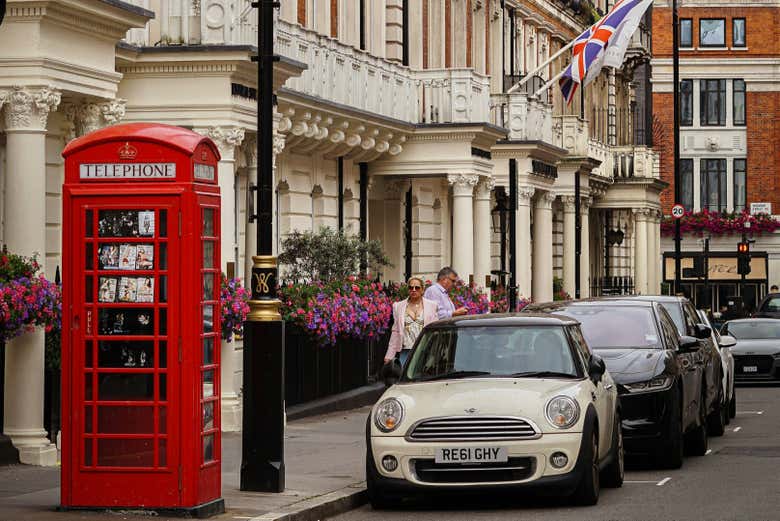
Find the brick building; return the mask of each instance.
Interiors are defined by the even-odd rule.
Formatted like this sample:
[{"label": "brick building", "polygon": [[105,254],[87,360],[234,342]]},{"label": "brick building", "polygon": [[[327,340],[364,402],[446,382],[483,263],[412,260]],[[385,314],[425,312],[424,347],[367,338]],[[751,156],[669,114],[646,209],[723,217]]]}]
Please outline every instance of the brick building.
[{"label": "brick building", "polygon": [[[691,0],[678,10],[680,25],[680,158],[681,203],[694,212],[705,210],[723,212],[751,210],[751,203],[769,203],[772,213],[780,212],[780,149],[778,145],[778,119],[780,115],[780,77],[776,69],[780,56],[780,4],[766,0],[719,2]],[[751,273],[743,283],[736,271],[736,236],[713,237],[710,246],[710,290],[705,287],[704,281],[684,277],[686,293],[693,296],[701,307],[721,308],[732,296],[742,296],[747,306],[752,307],[771,285],[780,281],[780,236],[760,236],[752,247],[755,257]],[[660,154],[660,177],[671,185],[661,196],[664,213],[668,214],[674,201],[673,172],[672,15],[669,2],[656,2],[653,11],[653,65],[654,147]],[[674,248],[672,238],[662,238],[664,281],[675,279],[671,256]],[[699,237],[684,237],[682,249],[686,251],[702,251],[703,245]],[[683,268],[692,262],[692,257],[683,258]]]}]

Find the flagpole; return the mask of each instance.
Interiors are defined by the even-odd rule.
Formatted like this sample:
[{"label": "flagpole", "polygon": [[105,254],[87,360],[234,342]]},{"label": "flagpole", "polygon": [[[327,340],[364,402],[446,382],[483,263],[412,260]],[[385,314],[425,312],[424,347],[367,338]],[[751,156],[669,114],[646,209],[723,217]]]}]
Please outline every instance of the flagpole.
[{"label": "flagpole", "polygon": [[573,46],[576,41],[576,38],[570,42],[559,50],[552,56],[546,60],[543,64],[527,74],[517,83],[507,90],[507,94],[511,94],[528,82],[534,75],[546,67],[561,55]]},{"label": "flagpole", "polygon": [[546,83],[546,84],[533,94],[533,96],[537,97],[543,92],[547,90],[557,81],[564,75],[566,70],[564,67],[559,73]]}]

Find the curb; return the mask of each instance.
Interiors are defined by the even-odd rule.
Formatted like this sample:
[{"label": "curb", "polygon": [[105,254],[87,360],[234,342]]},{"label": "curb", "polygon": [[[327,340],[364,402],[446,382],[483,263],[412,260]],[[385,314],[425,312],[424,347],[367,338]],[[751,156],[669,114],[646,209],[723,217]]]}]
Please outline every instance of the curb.
[{"label": "curb", "polygon": [[360,482],[330,493],[304,500],[286,507],[279,512],[271,512],[250,519],[247,521],[317,521],[350,511],[366,504],[368,499],[364,482]]},{"label": "curb", "polygon": [[383,383],[379,382],[351,390],[346,392],[329,396],[308,402],[288,407],[286,410],[287,421],[292,421],[312,416],[334,412],[355,409],[368,405],[373,405],[386,389]]}]

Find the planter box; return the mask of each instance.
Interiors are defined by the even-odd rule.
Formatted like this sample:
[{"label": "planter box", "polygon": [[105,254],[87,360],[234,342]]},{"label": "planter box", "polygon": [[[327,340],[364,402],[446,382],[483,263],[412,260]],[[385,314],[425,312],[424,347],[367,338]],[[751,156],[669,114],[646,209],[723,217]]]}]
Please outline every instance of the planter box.
[{"label": "planter box", "polygon": [[285,399],[288,407],[327,396],[344,392],[366,385],[372,380],[381,365],[388,337],[381,337],[374,341],[362,341],[350,339],[340,339],[335,346],[320,347],[304,332],[299,329],[288,326],[285,332]]}]

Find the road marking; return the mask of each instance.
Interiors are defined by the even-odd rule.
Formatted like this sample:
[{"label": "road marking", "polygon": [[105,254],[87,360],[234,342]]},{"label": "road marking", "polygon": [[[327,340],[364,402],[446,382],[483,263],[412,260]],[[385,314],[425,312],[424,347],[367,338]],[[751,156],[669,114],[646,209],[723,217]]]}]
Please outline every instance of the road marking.
[{"label": "road marking", "polygon": [[657,482],[653,480],[652,481],[640,480],[624,480],[624,483],[633,484],[656,484]]},{"label": "road marking", "polygon": [[705,453],[705,455],[708,455],[712,453],[712,449],[708,449]]},{"label": "road marking", "polygon": [[765,412],[763,410],[759,411],[741,411],[740,409],[739,414],[754,414],[761,415]]},{"label": "road marking", "polygon": [[733,432],[738,432],[742,429],[741,425],[740,427],[737,427],[733,429]]},{"label": "road marking", "polygon": [[657,486],[663,486],[672,479],[670,478],[672,477],[666,477],[657,483]]}]

